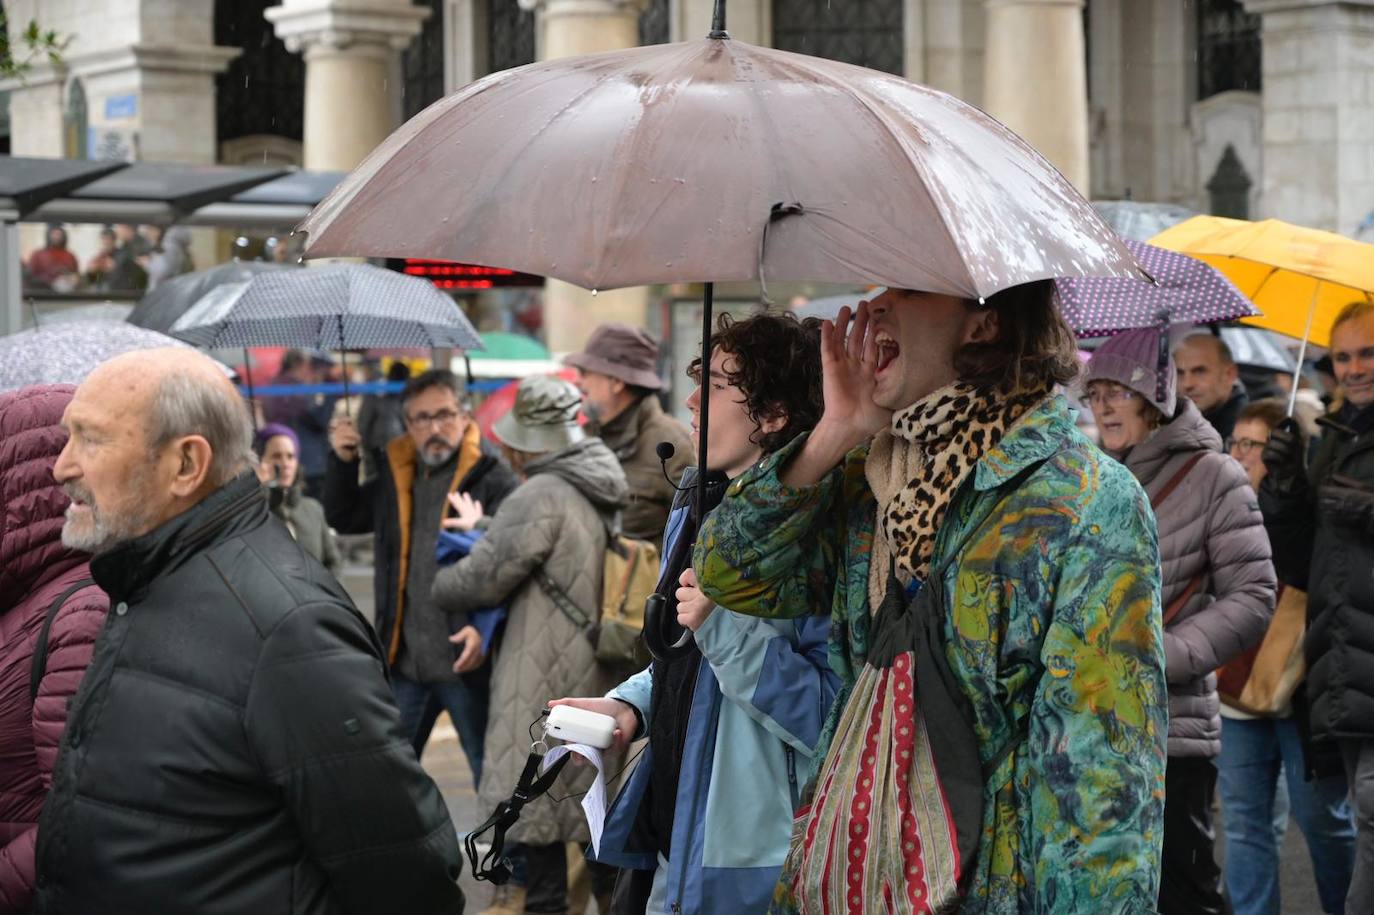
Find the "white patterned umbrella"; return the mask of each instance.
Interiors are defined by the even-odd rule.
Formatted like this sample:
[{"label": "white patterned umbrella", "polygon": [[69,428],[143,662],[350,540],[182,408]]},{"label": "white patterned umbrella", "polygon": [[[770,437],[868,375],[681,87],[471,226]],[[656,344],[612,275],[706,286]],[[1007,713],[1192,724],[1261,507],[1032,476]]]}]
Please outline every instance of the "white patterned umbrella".
[{"label": "white patterned umbrella", "polygon": [[482,349],[482,341],[455,301],[424,280],[364,264],[339,264],[316,268],[260,273],[245,283],[217,287],[185,312],[171,328],[172,335],[200,347],[284,346],[328,350],[391,347]]},{"label": "white patterned umbrella", "polygon": [[[1296,358],[1297,342],[1267,329],[1256,327],[1223,327],[1220,331],[1222,341],[1226,343],[1236,364],[1278,372],[1293,373]],[[1321,349],[1309,345],[1308,350]]]},{"label": "white patterned umbrella", "polygon": [[86,320],[64,322],[23,331],[0,338],[0,392],[41,384],[80,384],[98,364],[121,353],[185,344],[163,334],[114,320]]}]

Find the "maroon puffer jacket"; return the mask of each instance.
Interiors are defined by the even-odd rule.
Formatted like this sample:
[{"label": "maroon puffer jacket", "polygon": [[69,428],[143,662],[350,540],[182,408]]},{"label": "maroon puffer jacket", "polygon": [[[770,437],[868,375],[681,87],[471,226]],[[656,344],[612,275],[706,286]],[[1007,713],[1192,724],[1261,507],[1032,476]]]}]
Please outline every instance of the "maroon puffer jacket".
[{"label": "maroon puffer jacket", "polygon": [[34,648],[48,608],[69,586],[89,577],[88,556],[66,549],[59,539],[68,500],[52,478],[52,469],[67,437],[58,424],[74,389],[65,385],[28,388],[0,396],[0,915],[31,910],[37,825],[64,728],[69,698],[75,694],[108,608],[108,597],[94,584],[75,593],[63,604],[50,630],[47,662],[36,701],[30,701],[30,674]]}]

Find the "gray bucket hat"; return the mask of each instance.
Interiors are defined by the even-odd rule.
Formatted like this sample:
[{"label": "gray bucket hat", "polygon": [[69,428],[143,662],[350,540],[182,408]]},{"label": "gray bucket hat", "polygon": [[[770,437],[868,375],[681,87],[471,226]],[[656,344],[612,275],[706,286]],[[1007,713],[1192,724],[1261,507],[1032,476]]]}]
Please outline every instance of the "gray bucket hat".
[{"label": "gray bucket hat", "polygon": [[494,423],[492,429],[498,439],[509,447],[519,451],[537,454],[557,452],[582,440],[585,436],[576,419],[582,402],[580,391],[571,383],[550,375],[529,376],[520,382],[513,408]]},{"label": "gray bucket hat", "polygon": [[646,330],[621,322],[607,322],[595,327],[583,351],[565,356],[565,364],[618,379],[626,383],[656,391],[664,389],[666,385],[656,372],[659,349],[658,341]]}]

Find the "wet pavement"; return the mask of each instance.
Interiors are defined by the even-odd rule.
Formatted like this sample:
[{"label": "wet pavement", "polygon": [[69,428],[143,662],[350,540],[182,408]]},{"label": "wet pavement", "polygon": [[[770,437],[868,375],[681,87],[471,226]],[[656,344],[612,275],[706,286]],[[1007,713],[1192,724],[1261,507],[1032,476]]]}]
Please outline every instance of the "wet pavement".
[{"label": "wet pavement", "polygon": [[[447,803],[453,821],[460,835],[480,823],[491,811],[479,811],[470,771],[454,731],[445,714],[438,720],[421,762],[437,783]],[[1310,860],[1301,831],[1295,822],[1290,821],[1282,850],[1280,875],[1283,915],[1321,915]],[[349,563],[344,569],[343,582],[360,610],[371,620],[373,607],[372,570],[371,564]],[[474,881],[465,862],[461,884],[468,899],[467,912],[478,913],[489,904],[492,893],[491,884]],[[1222,825],[1219,816],[1217,823],[1219,842],[1219,858],[1224,856],[1224,842],[1221,837]],[[587,911],[595,912],[594,903]]]}]

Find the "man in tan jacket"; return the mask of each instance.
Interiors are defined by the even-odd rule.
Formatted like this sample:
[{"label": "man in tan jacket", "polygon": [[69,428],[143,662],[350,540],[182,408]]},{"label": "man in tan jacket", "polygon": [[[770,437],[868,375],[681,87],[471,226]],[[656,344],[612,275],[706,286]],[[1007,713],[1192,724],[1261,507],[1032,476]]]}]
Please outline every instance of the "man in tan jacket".
[{"label": "man in tan jacket", "polygon": [[693,464],[690,434],[685,424],[662,411],[657,395],[666,385],[656,372],[660,345],[646,330],[618,322],[607,322],[596,327],[583,351],[569,355],[565,361],[579,370],[578,386],[583,395],[583,408],[595,424],[595,431],[618,458],[630,488],[630,500],[621,518],[624,535],[659,543],[675,493],[657,454],[657,446],[665,441],[673,446],[674,454],[667,462],[667,473],[676,482],[684,470]]}]

